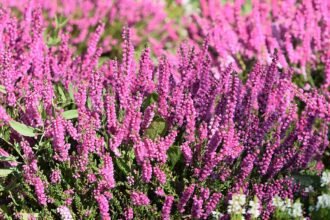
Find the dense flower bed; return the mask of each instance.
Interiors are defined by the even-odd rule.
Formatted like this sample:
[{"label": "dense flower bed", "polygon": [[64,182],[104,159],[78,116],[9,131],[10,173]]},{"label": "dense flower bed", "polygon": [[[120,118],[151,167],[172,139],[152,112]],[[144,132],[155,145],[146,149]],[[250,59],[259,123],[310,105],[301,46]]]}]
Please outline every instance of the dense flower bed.
[{"label": "dense flower bed", "polygon": [[[3,1],[0,15],[0,217],[6,219],[253,219],[326,219],[330,217],[330,172],[328,171],[330,106],[329,101],[330,66],[328,17],[330,9],[323,1],[304,1],[285,3],[253,1],[252,11],[241,14],[242,2],[219,4],[215,1],[200,0],[201,14],[195,11],[184,15],[183,21],[195,21],[186,26],[189,38],[178,47],[180,29],[185,26],[166,14],[169,9],[184,10],[185,4],[179,1],[175,3],[151,1],[85,1],[78,1],[18,1]],[[120,37],[110,30],[115,25],[119,25]],[[167,42],[178,51],[174,55],[167,48]],[[315,29],[312,37],[306,27]],[[275,26],[278,30],[281,36],[271,31]],[[146,41],[152,42],[150,47],[143,45]],[[298,78],[302,73],[307,78]]]},{"label": "dense flower bed", "polygon": [[[102,53],[112,57],[120,55],[121,51],[120,45],[121,41],[121,32],[124,25],[128,25],[131,30],[132,43],[140,50],[148,43],[155,54],[159,55],[175,48],[180,41],[180,36],[184,34],[179,28],[178,19],[167,17],[167,10],[172,10],[179,15],[182,14],[183,9],[176,5],[171,8],[166,8],[166,1],[150,0],[116,0],[112,1],[98,0],[59,0],[55,1],[51,0],[4,0],[0,3],[7,7],[10,7],[13,14],[26,17],[28,23],[31,18],[31,14],[34,8],[38,8],[41,12],[44,18],[43,23],[46,35],[48,34],[46,43],[51,45],[58,44],[63,36],[57,36],[57,28],[70,35],[69,40],[79,54],[87,48],[87,41],[98,25],[102,22],[102,35],[99,43],[102,48]],[[55,19],[61,21],[61,25],[59,27],[54,24]]]},{"label": "dense flower bed", "polygon": [[188,29],[191,37],[196,40],[202,40],[207,36],[209,36],[214,53],[220,61],[224,64],[231,62],[236,62],[241,69],[245,67],[240,63],[240,59],[246,60],[253,59],[262,60],[270,62],[270,56],[277,48],[279,52],[279,61],[282,67],[286,67],[297,68],[297,72],[307,75],[313,70],[319,67],[320,63],[324,63],[330,46],[329,35],[330,35],[329,6],[328,1],[252,1],[252,7],[246,4],[246,1],[240,0],[223,4],[219,1],[208,0],[201,0],[201,14],[194,14],[191,19],[196,22],[189,23]]}]

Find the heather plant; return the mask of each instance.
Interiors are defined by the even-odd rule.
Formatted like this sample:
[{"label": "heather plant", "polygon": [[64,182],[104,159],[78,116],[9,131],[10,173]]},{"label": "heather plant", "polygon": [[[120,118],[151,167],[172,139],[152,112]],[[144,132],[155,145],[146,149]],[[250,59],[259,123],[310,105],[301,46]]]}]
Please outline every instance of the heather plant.
[{"label": "heather plant", "polygon": [[303,177],[300,181],[301,187],[305,187],[300,199],[293,202],[290,198],[283,199],[277,196],[274,197],[272,202],[275,208],[274,217],[276,219],[299,219],[302,217],[303,211],[302,207],[306,207],[305,213],[313,219],[328,219],[330,213],[329,186],[329,172],[330,171],[326,170],[322,172],[321,178],[313,173],[309,173],[309,175]]},{"label": "heather plant", "polygon": [[248,70],[255,61],[267,63],[271,62],[271,54],[273,54],[275,49],[278,49],[279,63],[284,68],[290,67],[304,76],[304,80],[313,86],[316,84],[321,84],[326,76],[320,76],[324,68],[330,47],[329,40],[329,17],[330,9],[328,1],[311,1],[307,0],[299,1],[267,1],[261,0],[241,1],[243,0],[230,1],[200,0],[200,13],[194,13],[190,16],[186,18],[187,28],[191,39],[198,42],[204,41],[205,36],[209,38],[212,49],[212,55],[214,62],[224,67],[229,63],[234,63],[237,69]]},{"label": "heather plant", "polygon": [[[146,47],[136,61],[131,29],[124,28],[122,32],[122,57],[114,60],[101,60],[104,48],[97,46],[104,32],[104,24],[100,23],[90,37],[82,54],[76,54],[65,27],[71,21],[57,20],[57,30],[62,36],[57,44],[48,44],[44,36],[46,25],[40,8],[32,8],[30,13],[21,20],[11,16],[7,10],[0,10],[0,142],[0,208],[2,217],[6,219],[38,218],[43,219],[181,219],[206,219],[214,216],[237,219],[270,219],[277,215],[296,218],[318,215],[309,211],[304,199],[306,180],[318,178],[322,170],[322,160],[329,143],[329,97],[325,90],[303,90],[292,82],[293,70],[279,68],[279,54],[273,52],[270,64],[257,62],[243,80],[230,64],[224,69],[212,65],[208,38],[200,49],[183,43],[175,56],[177,63],[170,62],[167,56],[151,59],[151,49]],[[322,216],[326,216],[329,200],[325,190],[317,203]],[[328,172],[321,174],[322,187],[328,186]],[[282,202],[287,205],[283,211],[278,211],[277,204]]]},{"label": "heather plant", "polygon": [[[103,23],[102,29],[104,29],[99,43],[103,48],[103,56],[109,58],[113,58],[120,55],[122,49],[116,45],[121,45],[121,29],[125,26],[130,26],[132,41],[140,52],[147,42],[157,56],[175,48],[175,42],[179,42],[183,34],[177,21],[179,16],[184,13],[182,7],[174,2],[149,0],[116,0],[112,1],[98,0],[76,0],[72,1],[58,0],[4,0],[0,2],[3,7],[10,8],[12,13],[20,17],[24,16],[30,20],[32,9],[38,7],[42,12],[47,29],[44,31],[52,33],[56,27],[54,20],[58,18],[64,18],[67,22],[63,28],[65,33],[70,35],[69,41],[70,45],[74,45],[75,52],[82,53],[88,46],[86,43],[96,29],[100,23]],[[60,32],[56,37],[49,39],[51,44],[58,44],[62,34]]]}]

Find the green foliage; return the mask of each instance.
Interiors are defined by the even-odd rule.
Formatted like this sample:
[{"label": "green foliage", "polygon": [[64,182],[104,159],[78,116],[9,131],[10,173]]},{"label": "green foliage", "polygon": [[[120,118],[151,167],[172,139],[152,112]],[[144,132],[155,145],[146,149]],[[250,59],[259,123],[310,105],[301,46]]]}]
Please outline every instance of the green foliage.
[{"label": "green foliage", "polygon": [[[39,175],[47,184],[46,189],[47,193],[54,201],[47,209],[37,210],[38,204],[33,188],[24,182],[22,174],[14,168],[0,168],[0,195],[7,198],[11,198],[12,203],[3,205],[0,200],[0,216],[4,215],[4,219],[12,219],[8,213],[21,213],[24,220],[32,215],[37,216],[41,219],[52,219],[56,212],[56,207],[63,205],[68,198],[73,197],[73,202],[70,208],[74,217],[86,219],[99,219],[99,210],[93,196],[96,184],[87,181],[87,174],[94,173],[99,179],[98,170],[102,164],[99,155],[90,156],[87,170],[79,174],[79,179],[74,175],[76,171],[76,164],[49,162],[54,154],[51,140],[47,140],[44,135],[39,135],[38,130],[11,119],[10,127],[33,142],[33,151],[38,159]],[[122,157],[113,157],[116,180],[116,188],[110,191],[114,196],[110,202],[111,210],[117,210],[111,214],[114,219],[120,219],[125,207],[130,206],[129,199],[130,190],[138,189],[146,193],[152,200],[155,196],[154,190],[159,185],[154,178],[149,186],[141,181],[141,174],[137,170],[134,151],[130,143],[125,143],[121,148]],[[167,194],[173,195],[177,201],[185,185],[195,182],[192,170],[188,167],[183,166],[184,160],[179,145],[182,138],[178,135],[179,139],[168,151],[168,161],[160,168],[166,173],[167,182],[161,186]],[[56,113],[56,110],[60,110],[64,119],[69,120],[78,118],[78,113],[74,101],[74,95],[77,91],[70,83],[67,90],[62,84],[55,84],[54,91],[56,97],[53,101],[53,117]],[[1,140],[7,141],[6,149],[11,149],[14,156],[0,156],[0,162],[12,162],[21,161],[17,164],[21,170],[23,162],[20,148],[18,143],[10,144],[10,129],[5,126],[0,128]],[[61,41],[59,32],[65,27],[68,19],[57,15],[55,21],[55,27],[49,27],[45,32],[45,37],[48,47],[59,45]],[[149,127],[145,131],[145,136],[153,140],[165,136],[168,130],[168,125],[164,119],[159,116],[155,116]],[[162,204],[161,199],[149,206],[141,207],[134,207],[135,219],[160,219],[159,210]],[[299,173],[293,177],[302,187],[313,186],[318,187],[320,180],[316,175],[309,173]],[[232,185],[235,180],[229,179],[224,182],[219,180],[214,180],[210,183],[206,181],[202,184],[214,191],[226,192]],[[115,39],[120,38],[123,25],[119,20],[107,25],[103,38],[110,35]],[[296,83],[302,88],[307,82],[317,86],[323,79],[319,79],[317,72],[313,72],[305,79],[301,75],[295,76]],[[169,0],[167,12],[171,19],[179,20],[184,12],[184,8]],[[98,67],[102,66],[110,58],[118,57],[122,50],[118,47],[114,47],[111,51],[105,51],[98,61]],[[255,60],[247,61],[238,54],[235,58],[244,71],[240,77],[245,80]],[[149,106],[157,102],[159,98],[158,93],[151,93],[142,103],[142,112]],[[49,178],[52,169],[59,169],[62,174],[61,182],[56,184],[50,184]],[[319,212],[314,211],[312,215],[314,219],[330,219],[330,211],[322,208]],[[142,34],[142,42],[137,49],[137,55],[143,49],[149,37],[159,38],[159,34],[150,33],[150,35]],[[97,133],[105,139],[108,148],[109,135],[103,126]],[[287,213],[276,210],[275,219],[291,219]],[[247,15],[251,10],[251,1],[249,0],[242,6],[242,13]],[[137,24],[138,32],[143,32],[148,22],[144,21]],[[125,110],[117,109],[119,122],[123,121],[125,114]],[[79,146],[69,138],[65,140],[70,143],[71,150],[75,151]],[[82,43],[78,48],[77,54],[82,53],[86,48],[86,44]],[[43,113],[43,119],[48,119],[41,102],[38,110]],[[127,184],[127,177],[134,177],[135,183],[131,185]],[[74,195],[68,195],[63,192],[69,189],[75,189]],[[288,137],[294,129],[293,124],[286,132],[285,136]],[[86,105],[90,110],[93,106],[89,96]],[[0,93],[6,94],[6,87],[0,84]],[[175,212],[172,219],[179,219],[182,217]],[[235,215],[231,219],[241,219],[242,216]],[[268,139],[273,139],[273,133],[269,133]],[[198,1],[192,0],[193,4],[198,5]],[[298,102],[300,109],[304,103]],[[317,71],[322,71],[324,67],[320,67]],[[233,167],[234,172],[240,167]],[[12,207],[20,207],[17,211]],[[85,185],[89,186],[87,191]],[[310,204],[315,204],[315,200]]]},{"label": "green foliage", "polygon": [[26,213],[22,212],[24,213],[20,213],[22,218],[22,220],[28,220],[32,218],[33,217],[34,217],[38,219],[39,215],[38,213]]},{"label": "green foliage", "polygon": [[16,158],[15,157],[10,155],[11,156],[0,156],[0,162],[6,162],[4,161],[11,162],[16,162]]},{"label": "green foliage", "polygon": [[318,186],[320,183],[320,177],[315,175],[301,174],[297,174],[293,176],[293,177],[296,182],[301,184],[303,188],[304,187],[313,186]]},{"label": "green foliage", "polygon": [[64,118],[64,119],[68,120],[78,118],[78,110],[69,110],[64,112],[62,113],[64,114],[62,114]]},{"label": "green foliage", "polygon": [[0,179],[2,177],[6,177],[13,172],[15,171],[12,169],[0,169]]},{"label": "green foliage", "polygon": [[173,0],[169,0],[171,1],[168,1],[167,6],[169,6],[165,9],[167,9],[167,14],[169,18],[174,19],[178,19],[182,18],[182,17],[184,14],[184,8],[182,7],[180,7],[176,4],[175,4]]},{"label": "green foliage", "polygon": [[59,15],[56,15],[55,18],[55,27],[49,27],[44,33],[44,38],[47,45],[48,46],[50,47],[59,45],[61,41],[61,39],[59,35],[61,29],[63,29],[68,21],[68,20],[69,19]]},{"label": "green foliage", "polygon": [[292,218],[287,212],[277,209],[276,210],[273,215],[272,219],[277,220],[292,220]]},{"label": "green foliage", "polygon": [[318,210],[316,210],[312,212],[311,218],[317,220],[319,219],[322,220],[330,219],[330,208],[321,208]]},{"label": "green foliage", "polygon": [[0,85],[0,93],[2,93],[6,94],[6,90],[4,86],[2,85]]},{"label": "green foliage", "polygon": [[165,120],[163,118],[159,117],[155,117],[153,121],[151,122],[150,126],[146,129],[145,133],[147,137],[153,140],[157,138],[157,137],[164,136],[166,132],[167,128],[167,124]]},{"label": "green foliage", "polygon": [[180,150],[179,146],[171,146],[168,151],[168,155],[170,167],[171,170],[173,170],[177,163],[181,160],[183,160],[181,149]]},{"label": "green foliage", "polygon": [[251,0],[246,0],[245,3],[244,5],[243,3],[242,10],[242,14],[249,14],[252,10],[252,4]]},{"label": "green foliage", "polygon": [[244,217],[240,214],[233,214],[235,215],[231,215],[230,218],[232,220],[244,220]]},{"label": "green foliage", "polygon": [[142,106],[142,111],[143,111],[149,106],[158,101],[158,94],[156,93],[152,93],[143,101]]},{"label": "green foliage", "polygon": [[10,120],[9,125],[10,123],[11,129],[12,127],[15,131],[24,136],[30,137],[34,137],[38,134],[36,132],[35,134],[35,129],[26,125],[21,123],[14,120]]},{"label": "green foliage", "polygon": [[115,158],[115,163],[117,168],[118,167],[121,172],[126,176],[129,174],[130,170],[126,163],[125,162],[122,158],[117,158],[119,157]]}]

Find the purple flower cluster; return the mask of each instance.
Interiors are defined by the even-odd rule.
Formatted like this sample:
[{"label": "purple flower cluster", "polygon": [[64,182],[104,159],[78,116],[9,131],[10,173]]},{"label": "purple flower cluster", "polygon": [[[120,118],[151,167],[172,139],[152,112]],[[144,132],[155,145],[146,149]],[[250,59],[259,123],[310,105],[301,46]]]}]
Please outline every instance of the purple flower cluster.
[{"label": "purple flower cluster", "polygon": [[[113,1],[95,0],[77,0],[69,1],[61,0],[57,1],[49,0],[5,0],[1,2],[2,7],[11,8],[17,10],[26,16],[30,20],[26,20],[25,25],[29,25],[29,21],[34,17],[31,14],[36,7],[40,8],[45,19],[44,23],[48,26],[54,27],[54,21],[59,14],[66,19],[65,25],[61,28],[66,32],[61,34],[61,38],[69,40],[71,44],[78,45],[77,48],[80,48],[82,44],[90,38],[90,30],[96,30],[99,34],[98,39],[103,34],[101,30],[105,28],[111,32],[118,31],[122,31],[117,27],[126,24],[132,27],[132,40],[136,46],[148,41],[156,54],[160,54],[165,52],[163,45],[168,40],[174,41],[178,40],[179,36],[177,29],[177,25],[174,19],[167,19],[166,3],[162,1],[146,0],[141,1],[129,0],[117,0]],[[101,42],[101,46],[103,47],[105,52],[108,52],[120,42],[116,32],[111,35],[103,35]],[[96,48],[98,41],[94,36],[95,40],[91,40],[89,52],[93,52]],[[97,27],[100,21],[106,22],[103,27]],[[145,35],[144,30],[155,35]],[[144,31],[138,29],[142,24]]]},{"label": "purple flower cluster", "polygon": [[[290,66],[296,67],[300,73],[307,74],[307,68],[317,69],[318,64],[326,62],[330,45],[329,37],[330,33],[329,17],[330,13],[329,2],[320,0],[311,1],[307,0],[299,1],[295,0],[291,1],[273,1],[253,0],[249,6],[246,1],[239,0],[235,1],[227,1],[224,5],[221,1],[211,0],[200,0],[200,13],[194,13],[190,16],[186,18],[187,27],[191,38],[195,41],[200,41],[207,37],[209,38],[210,44],[215,51],[215,60],[220,63],[223,67],[229,63],[235,62],[237,68],[245,68],[240,59],[251,59],[256,58],[260,61],[271,62],[271,56],[276,48],[279,52],[279,62],[281,66],[286,68]],[[248,9],[245,7],[252,7]]]},{"label": "purple flower cluster", "polygon": [[[6,196],[5,201],[23,203],[25,197],[31,204],[31,210],[42,210],[51,217],[55,205],[60,216],[72,214],[81,218],[120,218],[131,219],[155,218],[170,219],[172,214],[179,216],[187,215],[196,219],[207,219],[211,213],[227,204],[234,194],[243,193],[248,197],[257,196],[261,208],[262,219],[270,219],[273,212],[272,199],[275,195],[292,199],[301,193],[301,188],[293,178],[296,173],[310,169],[313,163],[321,164],[323,155],[329,144],[328,138],[330,117],[329,93],[324,89],[302,90],[292,82],[293,70],[277,68],[285,64],[283,56],[288,55],[292,63],[305,67],[309,61],[316,65],[312,57],[325,47],[328,26],[324,26],[326,10],[322,4],[316,14],[311,13],[314,6],[303,1],[302,6],[295,7],[290,3],[273,3],[272,9],[263,3],[257,4],[244,22],[238,11],[242,6],[239,2],[232,5],[219,6],[213,1],[201,1],[202,12],[207,20],[215,21],[228,31],[227,39],[218,39],[216,34],[210,34],[201,48],[185,44],[180,47],[174,62],[170,62],[169,57],[163,56],[155,61],[150,49],[146,47],[142,52],[138,63],[135,59],[132,29],[123,28],[122,59],[108,60],[101,63],[103,53],[106,48],[99,47],[98,43],[106,31],[104,23],[95,20],[96,30],[90,34],[86,50],[82,55],[75,54],[71,48],[72,43],[63,31],[59,45],[51,46],[46,44],[43,34],[46,27],[41,11],[50,6],[50,15],[66,7],[49,5],[47,0],[40,9],[31,2],[21,20],[12,17],[9,11],[0,8],[0,84],[5,92],[0,93],[0,109],[1,137],[9,143],[0,150],[1,156],[16,155],[20,163],[15,163],[16,174],[8,177],[22,174],[22,189],[15,189],[16,198]],[[214,53],[229,53],[225,46],[233,47],[235,52],[251,58],[256,50],[260,61],[256,63],[248,74],[234,72],[234,65],[214,66],[212,62]],[[260,19],[280,8],[285,9],[284,14],[294,16],[290,26],[281,20],[284,15],[271,14],[277,22],[276,33],[286,33],[306,46],[295,45],[293,55],[288,52],[290,45],[282,45],[265,27],[269,28],[270,19]],[[100,4],[105,1],[95,1],[96,7],[89,1],[83,1],[82,8],[104,16],[108,13]],[[319,34],[300,36],[301,29],[307,25],[310,30],[314,26]],[[266,64],[261,58],[270,55],[272,60]],[[78,28],[86,31],[92,21],[88,20],[84,27]],[[63,1],[64,5],[68,4],[67,15],[74,6]],[[217,6],[225,17],[217,16]],[[86,35],[82,32],[77,38],[85,39]],[[20,208],[10,208],[16,213]],[[220,29],[216,27],[214,32],[220,33]],[[75,25],[81,26],[79,18]],[[295,18],[301,15],[302,21]]]},{"label": "purple flower cluster", "polygon": [[162,219],[164,220],[168,220],[170,219],[170,215],[172,206],[174,199],[174,197],[172,196],[167,196],[165,199],[164,206],[163,204],[162,211]]},{"label": "purple flower cluster", "polygon": [[144,194],[140,192],[132,192],[131,194],[131,198],[133,205],[139,206],[148,205],[150,202],[149,198]]}]

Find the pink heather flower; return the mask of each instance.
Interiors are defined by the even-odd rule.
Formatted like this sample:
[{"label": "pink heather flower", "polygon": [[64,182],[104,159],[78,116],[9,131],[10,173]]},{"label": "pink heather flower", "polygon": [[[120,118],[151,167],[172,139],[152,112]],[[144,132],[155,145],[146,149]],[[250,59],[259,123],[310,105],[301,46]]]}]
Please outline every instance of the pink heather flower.
[{"label": "pink heather flower", "polygon": [[130,185],[134,185],[134,181],[135,183],[134,178],[133,176],[132,176],[127,176],[127,183]]},{"label": "pink heather flower", "polygon": [[125,131],[124,129],[126,128],[121,128],[116,134],[110,141],[109,146],[110,144],[110,148],[118,158],[119,156],[120,158],[121,154],[118,148],[121,144],[123,140],[125,137]]},{"label": "pink heather flower", "polygon": [[155,158],[157,147],[157,143],[156,143],[150,139],[145,139],[144,142],[139,142],[136,149],[137,157],[138,160],[145,160],[145,158]]},{"label": "pink heather flower", "polygon": [[124,41],[123,44],[123,69],[124,73],[126,76],[130,74],[131,74],[131,69],[133,65],[133,56],[134,50],[131,39],[131,32],[132,30],[126,27],[124,27],[122,33],[122,37]]},{"label": "pink heather flower", "polygon": [[212,152],[209,157],[204,166],[203,169],[200,170],[199,177],[200,181],[204,181],[212,172],[215,166],[219,163],[222,158],[222,156],[220,155],[218,155],[214,152]]},{"label": "pink heather flower", "polygon": [[133,205],[139,206],[148,205],[149,205],[150,201],[148,197],[144,194],[140,192],[132,192],[131,194],[131,198]]},{"label": "pink heather flower", "polygon": [[[40,94],[36,92],[32,93],[32,92],[28,94],[27,93],[26,102],[26,106],[25,119],[28,125],[30,125],[34,127],[37,126],[42,126],[43,124],[43,123],[40,112],[38,111],[39,99],[41,99]],[[36,90],[41,89],[36,84]]]},{"label": "pink heather flower", "polygon": [[73,199],[71,196],[69,199],[68,197],[65,201],[65,205],[70,206],[71,206]]},{"label": "pink heather flower", "polygon": [[165,199],[164,206],[163,204],[162,211],[162,219],[165,220],[170,220],[170,215],[172,206],[174,199],[174,197],[172,196],[166,196]]},{"label": "pink heather flower", "polygon": [[205,211],[204,216],[207,218],[216,207],[220,200],[222,196],[222,194],[220,193],[213,193],[209,200],[206,204],[204,209]]},{"label": "pink heather flower", "polygon": [[131,207],[127,207],[129,208],[126,208],[124,212],[124,216],[125,220],[133,220],[134,216],[133,209]]},{"label": "pink heather flower", "polygon": [[61,206],[56,209],[56,211],[60,214],[61,218],[61,220],[73,220],[73,218],[69,209],[67,206]]},{"label": "pink heather flower", "polygon": [[197,115],[194,105],[193,101],[189,96],[186,101],[186,122],[187,120],[186,128],[186,140],[189,142],[193,142],[195,139],[195,129],[196,113]]},{"label": "pink heather flower", "polygon": [[105,107],[107,119],[107,125],[108,131],[109,133],[113,133],[116,130],[117,126],[117,119],[115,105],[115,101],[113,96],[111,96],[107,95],[105,101]]},{"label": "pink heather flower", "polygon": [[162,117],[163,116],[167,116],[168,112],[167,98],[169,93],[169,75],[170,77],[169,68],[169,64],[165,57],[160,61],[159,70],[159,75],[158,92],[159,96],[158,105],[158,110]]},{"label": "pink heather flower", "polygon": [[175,119],[172,120],[180,126],[182,126],[184,122],[185,114],[186,116],[185,107],[185,99],[182,86],[181,86],[177,88],[174,88],[174,91],[173,91],[176,95],[173,97],[171,97],[170,102],[172,106],[175,106],[175,108],[173,108],[171,113]]},{"label": "pink heather flower", "polygon": [[194,168],[193,175],[196,177],[198,177],[200,174],[201,169],[199,168]]},{"label": "pink heather flower", "polygon": [[51,183],[57,183],[61,181],[61,171],[59,170],[53,170],[51,174]]},{"label": "pink heather flower", "polygon": [[79,133],[78,135],[77,129],[76,129],[71,121],[66,121],[65,124],[65,128],[66,130],[69,134],[74,140],[78,141],[79,137]]},{"label": "pink heather flower", "polygon": [[142,177],[143,181],[147,183],[150,182],[152,175],[152,168],[151,164],[149,160],[145,160],[142,166]]},{"label": "pink heather flower", "polygon": [[70,206],[72,204],[74,191],[73,189],[67,189],[69,190],[65,190],[64,193],[66,195],[67,199],[65,201],[65,205]]},{"label": "pink heather flower", "polygon": [[210,191],[207,187],[204,187],[200,188],[200,195],[201,199],[205,200],[204,201],[208,199],[210,195]]},{"label": "pink heather flower", "polygon": [[134,141],[133,147],[136,160],[137,164],[141,166],[143,165],[144,158],[147,156],[146,153],[146,149],[144,143],[140,140],[142,139],[137,139],[136,141],[134,138],[133,143]]},{"label": "pink heather flower", "polygon": [[100,174],[102,177],[101,184],[109,188],[111,188],[115,187],[114,172],[113,164],[112,159],[110,155],[106,154],[103,158],[104,162],[103,167],[99,170]]},{"label": "pink heather flower", "polygon": [[90,58],[94,55],[97,50],[97,44],[104,30],[104,26],[105,27],[104,23],[102,23],[98,25],[95,31],[90,39],[88,43],[87,56],[89,58]]},{"label": "pink heather flower", "polygon": [[[96,184],[96,199],[102,219],[109,219],[109,201],[112,197],[110,190],[115,187],[114,168],[111,156],[105,152],[110,148],[116,156],[133,149],[137,165],[133,175],[138,176],[141,170],[144,181],[149,183],[153,173],[160,183],[166,183],[166,174],[159,168],[167,165],[168,151],[173,144],[180,144],[186,164],[194,173],[179,200],[178,211],[183,213],[188,205],[194,219],[207,218],[216,207],[222,196],[216,192],[211,195],[208,188],[201,188],[204,183],[232,178],[234,174],[238,174],[224,199],[241,190],[248,196],[256,194],[264,206],[261,219],[268,219],[273,212],[268,200],[275,195],[292,199],[299,189],[298,184],[280,176],[289,176],[306,168],[312,162],[317,162],[316,169],[322,170],[322,156],[328,145],[329,99],[326,85],[304,91],[291,83],[293,71],[284,70],[289,66],[299,66],[301,73],[324,64],[323,57],[327,59],[326,69],[329,61],[325,50],[329,45],[328,8],[327,1],[273,1],[269,4],[263,1],[255,1],[251,13],[242,13],[243,0],[222,4],[217,1],[201,0],[201,14],[193,15],[189,35],[197,41],[207,38],[202,49],[194,50],[184,44],[173,61],[170,56],[163,57],[157,66],[152,63],[149,49],[145,50],[140,60],[139,69],[135,63],[133,43],[139,39],[137,29],[124,30],[123,62],[111,61],[99,67],[97,63],[102,51],[106,52],[111,50],[97,47],[106,24],[96,25],[107,14],[110,20],[123,21],[115,14],[122,13],[129,16],[123,22],[132,25],[140,18],[151,13],[153,20],[147,24],[146,30],[153,30],[165,17],[146,4],[136,12],[135,1],[127,0],[112,3],[96,0],[91,4],[89,0],[81,2],[81,7],[73,1],[62,1],[63,5],[48,1],[39,1],[41,8],[34,9],[34,1],[13,1],[6,2],[28,2],[24,18],[10,18],[10,11],[0,10],[0,84],[5,86],[7,94],[1,93],[0,124],[7,124],[10,119],[5,110],[15,109],[16,121],[34,127],[41,126],[50,131],[41,140],[52,141],[56,163],[70,160],[73,178],[81,178],[87,173],[88,183],[98,183],[84,186],[85,191]],[[60,31],[61,43],[59,47],[48,47],[43,40],[43,33],[48,24],[43,24],[43,10],[49,12],[51,19],[56,13],[75,14],[76,9],[94,15],[75,19],[63,31],[78,30],[79,40],[72,39],[78,44],[91,34],[85,55],[75,55],[70,49],[71,36]],[[38,166],[39,159],[31,146],[41,141],[40,136],[25,138],[17,132],[10,132],[10,141],[18,142],[23,152],[23,173],[25,182],[34,187],[37,200],[43,206],[48,203],[45,186],[37,172],[49,173],[48,166]],[[53,83],[63,84],[66,90],[71,84],[74,89],[74,102],[80,116],[72,122],[59,117],[53,118],[54,109],[63,108],[62,104],[54,100]],[[243,67],[245,61],[255,58],[260,61],[247,77],[246,82],[239,79],[238,75],[231,71],[237,68],[237,64],[224,69],[223,63],[240,61],[239,66]],[[148,139],[145,129],[149,127],[155,114],[166,121],[166,134],[154,140]],[[146,205],[151,202],[144,193],[131,191],[131,203],[135,205]],[[142,104],[151,93],[158,93],[157,101],[145,109]],[[168,201],[174,200],[167,196],[162,210],[165,218],[172,212]],[[151,37],[151,45],[163,53],[164,44]],[[51,182],[61,181],[60,174],[53,171],[50,177]],[[264,181],[252,187],[250,183],[261,175],[265,175]],[[65,204],[70,206],[74,192],[67,194]],[[99,171],[91,175],[94,160],[99,164]],[[298,109],[296,97],[306,104],[304,109]],[[160,196],[165,196],[164,190],[159,187],[154,192]],[[127,183],[132,186],[134,182],[133,176],[127,176]],[[279,50],[272,60],[268,59],[275,49]],[[151,184],[146,184],[144,190],[152,190]],[[260,174],[250,175],[253,170],[259,170]],[[325,84],[329,84],[328,75],[326,70]],[[16,7],[25,11],[23,3]],[[233,166],[237,167],[237,172],[230,172]],[[73,144],[72,150],[66,140]],[[96,32],[89,33],[96,26]],[[41,108],[47,114],[40,114]],[[167,23],[165,29],[171,29]],[[109,139],[109,146],[104,143]],[[175,38],[175,33],[169,34]],[[107,40],[113,43],[115,39]]]},{"label": "pink heather flower", "polygon": [[143,129],[148,128],[151,123],[153,119],[154,118],[156,105],[155,104],[151,104],[153,105],[148,106],[145,111],[143,117],[143,121],[141,123],[141,128]]},{"label": "pink heather flower", "polygon": [[206,139],[208,134],[207,125],[205,122],[202,122],[199,128],[199,132],[200,140],[202,141]]},{"label": "pink heather flower", "polygon": [[95,174],[89,173],[91,174],[87,174],[87,178],[89,183],[93,183],[97,181],[97,178]]},{"label": "pink heather flower", "polygon": [[167,150],[171,147],[174,142],[177,135],[177,131],[174,130],[170,132],[166,137],[161,139],[157,145],[157,147],[158,151],[155,151],[155,156],[158,162],[159,161],[161,163],[165,163],[167,159]]},{"label": "pink heather flower", "polygon": [[155,191],[155,194],[162,197],[163,196],[165,196],[165,193],[163,188],[159,187],[157,187]]},{"label": "pink heather flower", "polygon": [[[136,80],[136,90],[143,93],[149,93],[153,92],[155,85],[154,85],[152,72],[153,70],[153,66],[152,62],[150,58],[150,49],[146,48],[143,52],[141,56],[140,61],[138,76]],[[151,112],[150,110],[145,112],[150,116],[145,118],[151,118]],[[148,120],[144,120],[146,124]],[[151,107],[152,109],[155,107]]]},{"label": "pink heather flower", "polygon": [[190,147],[188,142],[186,142],[181,145],[181,150],[183,154],[185,161],[187,165],[191,164],[193,155],[192,156],[192,151]]},{"label": "pink heather flower", "polygon": [[315,168],[318,173],[321,174],[324,169],[325,166],[324,165],[320,160],[316,165],[316,167]]},{"label": "pink heather flower", "polygon": [[153,168],[154,174],[157,179],[161,184],[165,184],[166,182],[166,175],[159,167],[155,167]]},{"label": "pink heather flower", "polygon": [[107,198],[109,200],[111,200],[113,197],[114,196],[110,193],[112,192],[106,191],[103,193]]},{"label": "pink heather flower", "polygon": [[1,105],[0,108],[0,122],[4,122],[6,124],[9,122],[10,118],[6,112],[6,111]]},{"label": "pink heather flower", "polygon": [[178,204],[178,209],[180,213],[182,213],[186,210],[184,209],[188,201],[193,194],[195,189],[195,184],[193,184],[191,185],[185,189],[181,196],[181,197]]},{"label": "pink heather flower", "polygon": [[103,195],[97,195],[95,198],[98,204],[100,213],[102,220],[109,220],[111,219],[109,213],[109,206],[108,199]]},{"label": "pink heather flower", "polygon": [[23,154],[24,158],[27,162],[27,164],[23,165],[23,171],[24,177],[27,183],[34,186],[35,190],[35,193],[37,197],[39,204],[46,206],[47,204],[47,197],[45,192],[44,185],[43,181],[37,175],[38,168],[37,163],[37,161],[31,147],[30,146],[28,142],[24,140],[25,141],[21,141],[21,147],[23,151]]},{"label": "pink heather flower", "polygon": [[42,181],[39,177],[34,177],[33,179],[33,183],[35,190],[36,195],[38,199],[39,204],[43,205],[44,206],[48,205],[47,204],[47,197],[45,193],[44,185]]},{"label": "pink heather flower", "polygon": [[73,195],[74,194],[74,190],[72,189],[67,189],[69,190],[65,190],[64,193],[67,195]]},{"label": "pink heather flower", "polygon": [[91,91],[89,92],[89,96],[91,99],[92,104],[93,108],[96,112],[101,112],[102,110],[103,102],[102,98],[102,94],[103,84],[102,86],[103,79],[103,75],[98,71],[92,73],[90,81]]},{"label": "pink heather flower", "polygon": [[53,143],[52,144],[54,148],[55,152],[54,158],[59,161],[67,161],[69,158],[68,152],[70,147],[70,144],[66,144],[65,141],[65,126],[64,121],[60,116],[53,121],[52,128]]},{"label": "pink heather flower", "polygon": [[197,219],[201,218],[202,214],[203,216],[203,211],[202,207],[203,205],[203,201],[202,199],[198,199],[197,196],[194,196],[193,200],[192,211],[192,217]]}]

